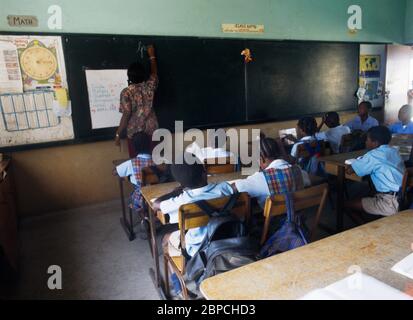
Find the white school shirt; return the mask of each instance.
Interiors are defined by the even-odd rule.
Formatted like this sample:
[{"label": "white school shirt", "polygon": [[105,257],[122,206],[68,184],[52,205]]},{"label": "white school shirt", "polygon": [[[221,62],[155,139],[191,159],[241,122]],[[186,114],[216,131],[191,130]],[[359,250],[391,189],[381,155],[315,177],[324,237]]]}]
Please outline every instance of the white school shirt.
[{"label": "white school shirt", "polygon": [[[135,185],[139,184],[136,179],[133,170],[132,162],[133,161],[129,160],[124,162],[116,167],[116,170],[120,178],[121,177],[130,177],[130,182]],[[147,154],[139,154],[138,153],[137,158],[147,159],[151,159],[151,155]]]},{"label": "white school shirt", "polygon": [[[247,179],[238,180],[234,182],[239,192],[247,192],[250,197],[257,198],[259,204],[263,209],[268,196],[270,196],[270,192],[265,176],[263,172],[258,172],[254,174],[246,178]],[[285,169],[291,167],[289,163],[283,160],[279,159],[273,161],[266,169]],[[301,170],[304,182],[304,186],[307,187],[311,185],[308,173],[302,170]]]},{"label": "white school shirt", "polygon": [[[233,194],[233,188],[226,182],[216,184],[209,184],[204,187],[196,189],[186,189],[179,196],[160,202],[160,208],[163,214],[168,214],[170,218],[169,223],[178,223],[178,211],[180,206],[186,204],[195,202],[201,200],[206,200],[218,198]],[[195,255],[207,233],[207,226],[193,228],[188,230],[185,236],[185,240],[187,253],[191,256]]]},{"label": "white school shirt", "polygon": [[316,138],[319,140],[324,140],[329,142],[332,149],[334,153],[339,153],[339,149],[341,144],[341,140],[343,135],[350,134],[351,132],[350,128],[346,126],[340,125],[338,126],[330,129],[324,132],[322,132],[316,133]]},{"label": "white school shirt", "polygon": [[307,136],[302,138],[299,141],[293,145],[291,152],[291,156],[295,157],[296,158],[297,156],[298,146],[304,143],[305,142],[315,141],[317,139],[313,136]]}]

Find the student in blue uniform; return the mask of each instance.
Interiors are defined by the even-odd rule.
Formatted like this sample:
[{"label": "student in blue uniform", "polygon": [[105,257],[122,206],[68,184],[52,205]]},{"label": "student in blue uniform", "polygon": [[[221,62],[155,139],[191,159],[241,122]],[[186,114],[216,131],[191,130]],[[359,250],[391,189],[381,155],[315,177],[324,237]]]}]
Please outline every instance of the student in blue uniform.
[{"label": "student in blue uniform", "polygon": [[390,130],[384,126],[378,126],[370,129],[367,134],[366,146],[370,151],[362,157],[353,161],[351,165],[347,169],[348,174],[356,174],[361,177],[370,175],[372,181],[378,193],[373,197],[368,197],[349,201],[345,203],[345,207],[351,210],[359,212],[365,212],[369,214],[381,216],[388,216],[396,214],[399,208],[398,194],[401,188],[405,169],[404,163],[399,154],[398,150],[390,146],[391,136]]},{"label": "student in blue uniform", "polygon": [[392,134],[413,134],[412,110],[412,106],[410,105],[404,105],[399,111],[399,116],[398,114],[399,121],[389,126],[389,128]]},{"label": "student in blue uniform", "polygon": [[368,101],[364,101],[359,104],[358,109],[358,116],[357,116],[352,120],[346,123],[345,126],[349,127],[351,131],[361,130],[362,131],[366,132],[371,128],[379,125],[379,123],[376,119],[369,115],[369,111],[371,110],[372,106],[372,104]]}]

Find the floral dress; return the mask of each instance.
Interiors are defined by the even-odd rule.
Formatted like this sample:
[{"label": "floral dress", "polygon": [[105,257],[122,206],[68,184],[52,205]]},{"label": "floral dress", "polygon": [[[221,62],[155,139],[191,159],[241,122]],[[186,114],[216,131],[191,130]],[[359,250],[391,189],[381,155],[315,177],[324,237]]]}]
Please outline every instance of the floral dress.
[{"label": "floral dress", "polygon": [[158,84],[158,77],[152,74],[147,81],[136,84],[132,84],[122,90],[120,97],[120,104],[119,111],[124,114],[127,113],[131,114],[127,127],[127,138],[132,139],[135,134],[139,132],[144,132],[151,138],[153,133],[159,127],[157,118],[153,108],[154,95]]}]

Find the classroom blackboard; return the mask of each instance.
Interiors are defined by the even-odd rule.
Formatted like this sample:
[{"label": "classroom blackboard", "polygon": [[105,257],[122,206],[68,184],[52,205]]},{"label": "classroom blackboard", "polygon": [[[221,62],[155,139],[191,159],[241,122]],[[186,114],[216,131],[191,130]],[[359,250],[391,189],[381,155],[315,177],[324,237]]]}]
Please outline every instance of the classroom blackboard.
[{"label": "classroom blackboard", "polygon": [[243,41],[235,40],[226,40],[179,38],[151,38],[127,36],[110,37],[77,35],[67,36],[65,40],[69,86],[72,101],[75,130],[79,138],[91,136],[99,136],[113,133],[113,129],[104,129],[92,130],[91,123],[85,73],[85,69],[118,69],[127,68],[130,63],[137,61],[143,63],[149,73],[148,60],[145,53],[140,50],[143,45],[151,43],[155,45],[157,57],[159,74],[159,86],[155,96],[154,107],[161,127],[170,129],[174,129],[174,120],[183,120],[185,128],[229,125],[233,123],[241,123],[246,120],[244,73],[243,59],[240,55],[244,45]]},{"label": "classroom blackboard", "polygon": [[[256,123],[296,119],[304,115],[317,115],[330,111],[355,110],[357,102],[355,95],[358,85],[359,43],[339,43],[304,41],[279,41],[236,39],[215,39],[205,38],[122,35],[70,34],[61,34],[72,109],[72,115],[75,140],[5,148],[3,152],[38,147],[113,139],[116,128],[92,129],[88,92],[86,78],[86,70],[126,69],[130,63],[138,61],[143,63],[149,74],[149,62],[143,49],[148,44],[155,44],[159,71],[159,86],[155,96],[154,107],[161,127],[173,130],[175,120],[184,120],[184,128],[214,128]],[[249,47],[254,60],[246,66],[241,51]]]},{"label": "classroom blackboard", "polygon": [[[357,101],[355,97],[358,81],[359,44],[351,43],[333,43],[319,42],[210,39],[178,37],[108,36],[102,35],[66,35],[64,39],[66,61],[70,93],[72,101],[75,132],[77,138],[113,136],[114,128],[92,130],[85,74],[85,69],[121,69],[136,61],[142,61],[149,73],[149,64],[142,46],[153,43],[156,49],[159,72],[159,85],[154,103],[154,107],[161,127],[174,130],[174,120],[184,120],[184,128],[209,128],[260,122],[289,120],[303,115],[320,114],[329,111],[354,110]],[[250,48],[254,60],[246,66],[240,52],[245,48]]]},{"label": "classroom blackboard", "polygon": [[265,121],[269,119],[280,120],[299,117],[300,115],[317,114],[332,111],[341,111],[353,109],[356,102],[355,93],[357,89],[359,57],[359,44],[330,43],[250,41],[248,45],[254,56],[254,61],[248,65],[247,75],[248,87],[248,109],[247,120],[252,121]]}]

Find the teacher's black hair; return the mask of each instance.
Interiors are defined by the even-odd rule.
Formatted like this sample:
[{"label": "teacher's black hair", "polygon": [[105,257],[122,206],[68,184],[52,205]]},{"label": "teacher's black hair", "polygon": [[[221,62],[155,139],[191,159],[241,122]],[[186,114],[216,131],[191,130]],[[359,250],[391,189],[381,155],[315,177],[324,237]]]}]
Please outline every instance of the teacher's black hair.
[{"label": "teacher's black hair", "polygon": [[131,85],[132,84],[137,84],[142,82],[145,81],[146,76],[144,67],[139,63],[132,63],[128,68],[127,73],[128,79]]}]

